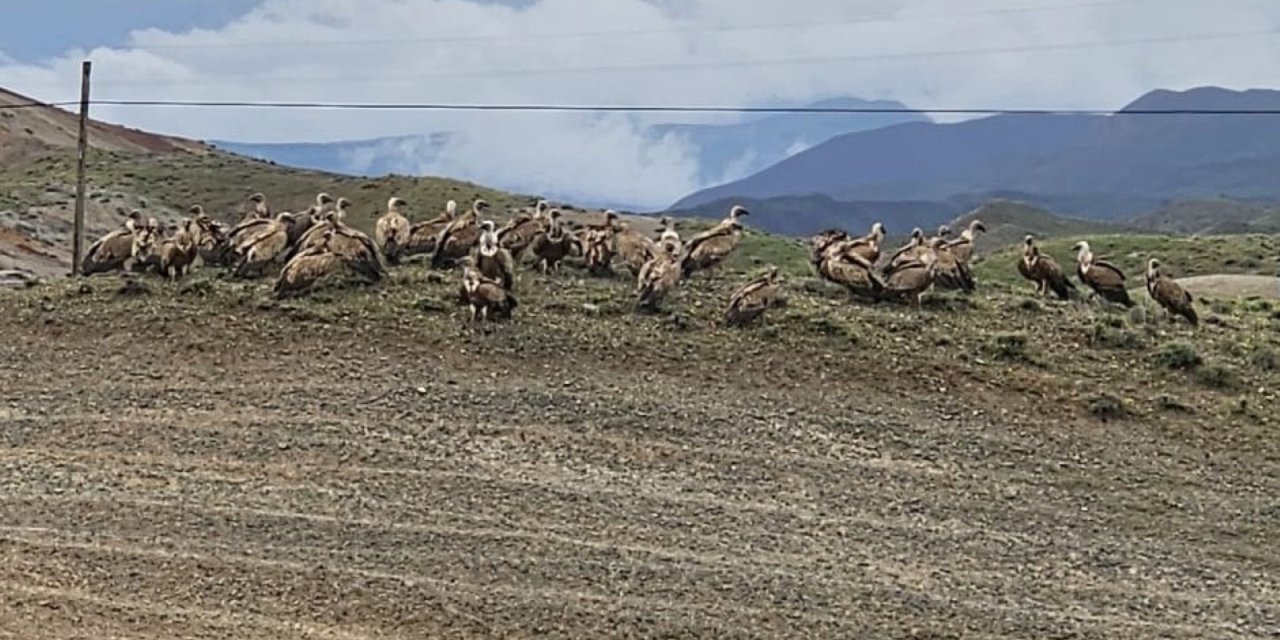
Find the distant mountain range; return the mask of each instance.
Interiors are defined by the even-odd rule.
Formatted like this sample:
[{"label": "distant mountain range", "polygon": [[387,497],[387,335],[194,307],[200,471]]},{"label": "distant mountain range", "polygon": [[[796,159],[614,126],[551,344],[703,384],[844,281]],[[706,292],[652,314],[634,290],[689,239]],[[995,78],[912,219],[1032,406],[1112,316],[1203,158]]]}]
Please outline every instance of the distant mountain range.
[{"label": "distant mountain range", "polygon": [[[643,131],[645,138],[655,142],[669,136],[687,141],[695,150],[698,160],[698,176],[701,184],[716,184],[758,172],[793,154],[845,133],[864,131],[907,122],[929,122],[925,116],[911,113],[784,113],[762,116],[753,114],[737,122],[725,124],[656,124]],[[366,177],[375,177],[391,174],[414,175],[444,153],[455,134],[447,131],[371,139],[313,143],[259,143],[239,141],[211,141],[212,145],[227,151],[288,166]],[[893,101],[869,101],[856,98],[838,98],[804,105],[807,108],[838,109],[906,109],[902,103]],[[519,190],[519,185],[496,184],[500,188]],[[589,203],[603,206],[628,207],[617,203]],[[566,185],[565,197],[572,198],[571,185]]]},{"label": "distant mountain range", "polygon": [[[1261,115],[1132,114],[1100,116],[1060,115],[1000,115],[956,123],[916,122],[838,136],[746,178],[692,194],[669,207],[673,213],[719,217],[730,201],[747,200],[769,213],[754,220],[764,228],[787,233],[806,233],[847,220],[847,210],[892,212],[907,206],[912,213],[900,225],[943,222],[990,198],[1012,198],[1068,215],[1101,219],[1124,219],[1155,210],[1177,200],[1230,198],[1236,200],[1280,201],[1280,117]],[[1236,91],[1209,87],[1180,92],[1159,90],[1143,96],[1121,110],[1280,110],[1280,92],[1267,90]],[[866,220],[853,218],[854,227]]]}]

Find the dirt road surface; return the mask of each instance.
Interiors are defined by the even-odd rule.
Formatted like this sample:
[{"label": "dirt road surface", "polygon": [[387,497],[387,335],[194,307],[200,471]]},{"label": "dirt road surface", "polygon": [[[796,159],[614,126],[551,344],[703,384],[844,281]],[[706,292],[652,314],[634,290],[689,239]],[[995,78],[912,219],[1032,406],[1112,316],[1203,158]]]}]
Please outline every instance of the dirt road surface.
[{"label": "dirt road surface", "polygon": [[708,354],[683,354],[654,340],[641,352],[513,347],[492,334],[436,337],[403,326],[253,325],[228,312],[194,317],[108,315],[43,321],[30,314],[7,329],[0,361],[0,637],[17,638],[918,638],[1261,638],[1280,634],[1280,463],[1275,446],[1242,451],[1217,438],[1148,424],[1108,424],[1072,418],[1029,397],[995,398],[982,380],[961,381],[945,392],[923,377],[857,375],[852,352],[832,359],[829,345],[808,351],[753,349],[723,368]]}]

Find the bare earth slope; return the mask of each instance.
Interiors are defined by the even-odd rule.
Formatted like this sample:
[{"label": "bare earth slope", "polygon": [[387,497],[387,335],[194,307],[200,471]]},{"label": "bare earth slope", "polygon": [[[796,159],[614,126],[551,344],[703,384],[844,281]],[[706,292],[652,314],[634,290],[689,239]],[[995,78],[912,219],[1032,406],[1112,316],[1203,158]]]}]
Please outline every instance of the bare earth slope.
[{"label": "bare earth slope", "polygon": [[[1223,307],[1198,334],[1151,317],[1141,322],[1069,304],[1032,305],[997,286],[970,301],[941,295],[923,312],[856,306],[800,277],[786,286],[790,303],[759,328],[731,332],[711,326],[731,285],[694,280],[670,302],[677,315],[635,316],[625,306],[629,283],[522,275],[517,320],[476,332],[445,301],[457,285],[406,267],[383,289],[340,291],[282,305],[262,298],[261,285],[151,283],[152,295],[121,297],[113,278],[0,294],[0,314],[13,319],[0,360],[0,637],[78,637],[89,627],[102,637],[278,638],[681,637],[752,638],[1254,638],[1280,629],[1279,536],[1280,449],[1274,436],[1277,373],[1252,355],[1276,347],[1271,309]],[[1165,344],[1190,337],[1208,365],[1228,367],[1237,378],[1220,387],[1157,363]],[[1107,331],[1128,332],[1125,341],[1097,342]]]}]

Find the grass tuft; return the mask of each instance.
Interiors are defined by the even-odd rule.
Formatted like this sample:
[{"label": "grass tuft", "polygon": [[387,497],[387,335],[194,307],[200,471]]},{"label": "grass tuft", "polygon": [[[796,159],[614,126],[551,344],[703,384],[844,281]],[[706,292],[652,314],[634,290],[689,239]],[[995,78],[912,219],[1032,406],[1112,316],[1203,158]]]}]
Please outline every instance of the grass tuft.
[{"label": "grass tuft", "polygon": [[1192,344],[1184,340],[1178,340],[1166,344],[1155,354],[1155,361],[1158,365],[1168,369],[1190,370],[1200,366],[1204,361]]}]

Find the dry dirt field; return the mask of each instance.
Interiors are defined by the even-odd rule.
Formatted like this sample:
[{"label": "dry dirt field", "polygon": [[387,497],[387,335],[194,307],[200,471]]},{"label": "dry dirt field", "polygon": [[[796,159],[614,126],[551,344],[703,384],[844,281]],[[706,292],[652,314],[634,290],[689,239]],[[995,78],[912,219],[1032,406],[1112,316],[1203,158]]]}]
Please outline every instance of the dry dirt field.
[{"label": "dry dirt field", "polygon": [[[1247,373],[1240,390],[1227,395],[1183,380],[1147,388],[1146,351],[1094,351],[1067,359],[1086,339],[1074,318],[1033,333],[1045,317],[1082,313],[1061,306],[1011,311],[1013,302],[983,299],[975,310],[860,310],[839,299],[794,300],[767,327],[735,332],[705,327],[715,310],[690,293],[678,301],[686,315],[636,318],[602,302],[595,314],[552,300],[555,283],[535,282],[513,321],[475,332],[438,301],[453,284],[405,281],[388,290],[280,305],[221,282],[124,298],[108,278],[80,291],[74,283],[0,294],[0,314],[7,318],[0,367],[0,638],[1021,638],[1273,638],[1280,634],[1280,448],[1274,435],[1274,408],[1226,410],[1269,378]],[[1031,331],[1033,363],[973,357],[994,329]],[[1129,418],[1101,421],[1086,412],[1084,397],[1109,388],[1133,406]],[[1155,343],[1182,329],[1134,328]],[[970,332],[943,339],[955,318],[970,318]],[[1227,317],[1203,333],[1216,336],[1245,321]]]}]

